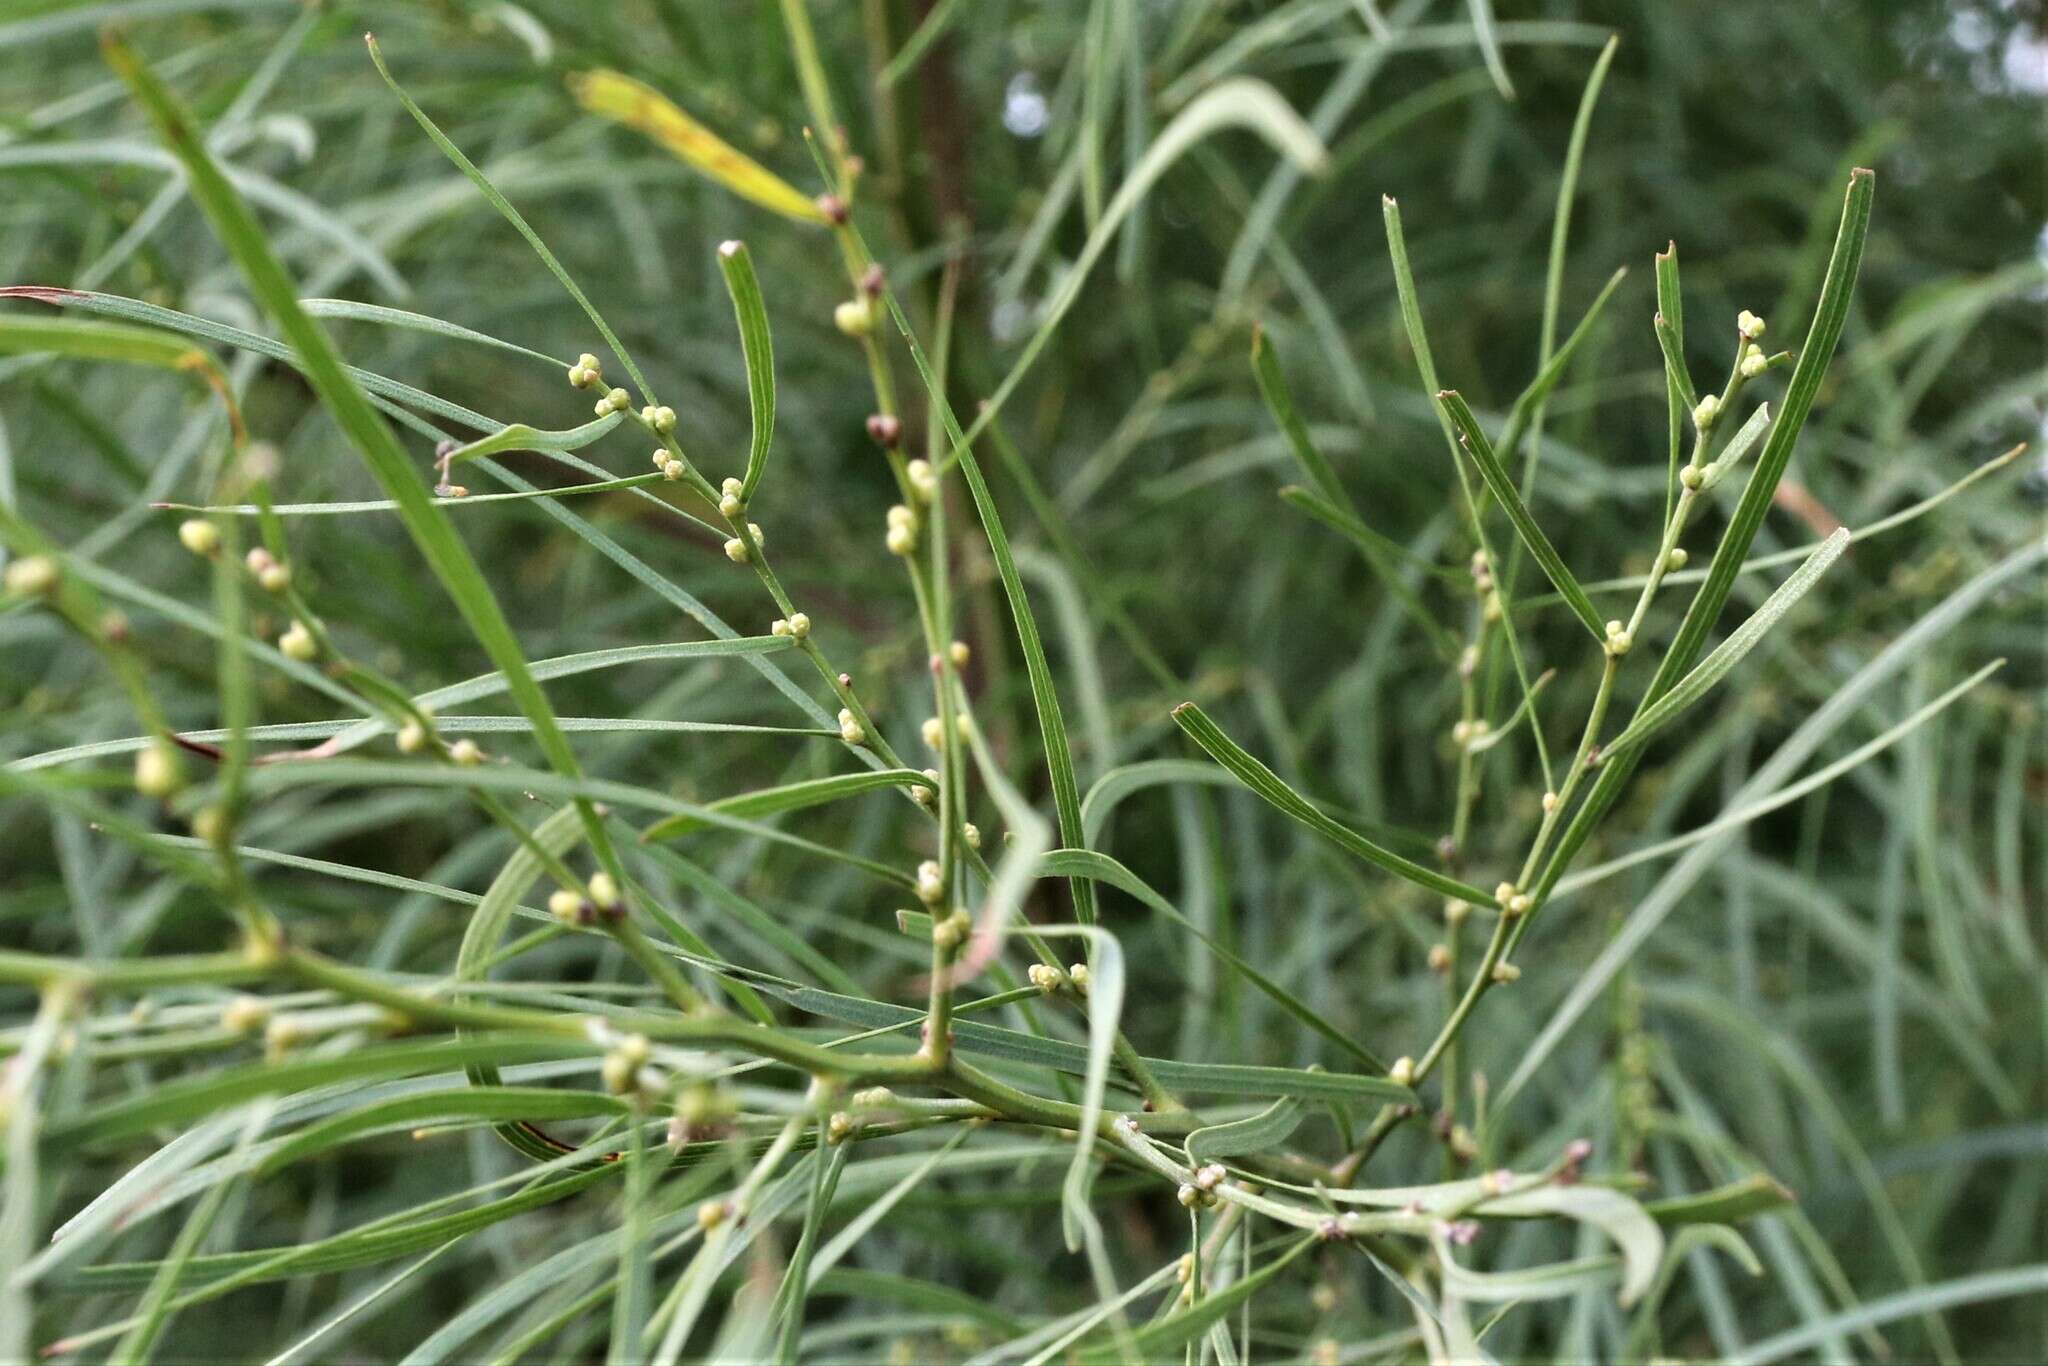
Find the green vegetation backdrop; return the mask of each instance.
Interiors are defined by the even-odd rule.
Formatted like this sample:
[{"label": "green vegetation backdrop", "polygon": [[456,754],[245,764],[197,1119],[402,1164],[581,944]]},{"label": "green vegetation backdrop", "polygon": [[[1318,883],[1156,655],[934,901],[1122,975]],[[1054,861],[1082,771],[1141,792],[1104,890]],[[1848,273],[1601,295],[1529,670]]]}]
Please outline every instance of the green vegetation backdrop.
[{"label": "green vegetation backdrop", "polygon": [[2043,1082],[2044,656],[2048,31],[2031,0],[1632,5],[1558,0],[621,0],[0,0],[0,1333],[0,1353],[129,1360],[1744,1359],[2040,1361],[2048,1352],[2048,1085]]}]

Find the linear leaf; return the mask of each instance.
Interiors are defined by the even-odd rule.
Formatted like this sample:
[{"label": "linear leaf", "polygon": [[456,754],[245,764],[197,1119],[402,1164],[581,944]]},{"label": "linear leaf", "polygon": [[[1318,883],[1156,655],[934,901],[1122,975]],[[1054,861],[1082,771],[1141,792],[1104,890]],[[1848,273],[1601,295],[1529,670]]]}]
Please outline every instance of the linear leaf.
[{"label": "linear leaf", "polygon": [[[704,810],[730,816],[753,818],[808,808],[884,788],[933,786],[923,773],[908,769],[884,769],[812,779],[725,798],[706,804]],[[655,823],[642,833],[643,841],[669,839],[704,827],[708,822],[693,815],[677,815]]]},{"label": "linear leaf", "polygon": [[1286,784],[1277,774],[1230,739],[1191,701],[1175,707],[1172,718],[1198,745],[1256,795],[1340,847],[1373,864],[1445,896],[1486,908],[1499,909],[1493,895],[1427,868],[1386,849],[1331,818]]},{"label": "linear leaf", "polygon": [[743,479],[742,502],[752,497],[763,473],[772,441],[776,410],[776,390],[772,341],[764,300],[750,254],[744,243],[733,239],[720,245],[717,251],[718,263],[732,300],[741,338],[747,381],[751,419],[750,446]]},{"label": "linear leaf", "polygon": [[826,216],[811,199],[719,137],[658,91],[635,79],[612,70],[600,69],[570,74],[569,91],[584,109],[637,131],[655,141],[679,159],[741,197],[782,216],[801,221],[823,224]]},{"label": "linear leaf", "polygon": [[1306,1116],[1299,1098],[1283,1097],[1258,1114],[1239,1121],[1206,1127],[1189,1134],[1184,1146],[1191,1164],[1199,1166],[1220,1158],[1261,1152],[1286,1141]]},{"label": "linear leaf", "polygon": [[1750,617],[1682,679],[1651,704],[1644,706],[1604,749],[1610,754],[1638,745],[1693,704],[1718,683],[1811,588],[1844,551],[1850,539],[1847,528],[1839,528],[1810,555],[1804,564],[1775,589]]},{"label": "linear leaf", "polygon": [[537,429],[525,423],[510,424],[487,436],[458,448],[445,458],[449,465],[476,458],[515,451],[560,452],[577,450],[594,442],[615,428],[623,419],[623,414],[616,412],[574,428],[554,431]]},{"label": "linear leaf", "polygon": [[1605,641],[1605,627],[1590,599],[1532,515],[1509,472],[1504,467],[1469,406],[1455,390],[1442,390],[1436,395],[1439,404],[1456,428],[1460,447],[1469,455],[1524,543],[1556,589],[1597,640]]},{"label": "linear leaf", "polygon": [[1253,329],[1250,357],[1254,376],[1267,409],[1286,438],[1290,449],[1306,474],[1332,505],[1355,512],[1354,505],[1327,460],[1316,447],[1294,404],[1291,392],[1279,368],[1272,344],[1262,325]]}]

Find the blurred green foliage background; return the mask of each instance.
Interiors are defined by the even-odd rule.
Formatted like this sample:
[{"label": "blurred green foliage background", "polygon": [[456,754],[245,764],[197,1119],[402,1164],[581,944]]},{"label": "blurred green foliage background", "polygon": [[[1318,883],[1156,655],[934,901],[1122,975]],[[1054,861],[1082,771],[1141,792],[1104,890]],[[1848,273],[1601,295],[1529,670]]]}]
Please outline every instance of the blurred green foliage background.
[{"label": "blurred green foliage background", "polygon": [[[1132,758],[1187,754],[1167,711],[1194,696],[1302,787],[1426,855],[1451,810],[1457,685],[1346,544],[1274,496],[1297,477],[1249,379],[1251,325],[1267,328],[1313,432],[1376,529],[1458,566],[1450,468],[1401,332],[1378,197],[1400,200],[1439,370],[1483,412],[1502,412],[1535,370],[1559,177],[1581,91],[1602,43],[1620,34],[1573,203],[1559,327],[1569,329],[1617,265],[1631,271],[1549,408],[1535,508],[1584,580],[1642,571],[1665,492],[1665,419],[1650,254],[1677,242],[1694,336],[1718,336],[1747,307],[1796,345],[1825,261],[1848,168],[1877,168],[1877,215],[1844,345],[1758,551],[1782,550],[1930,497],[2048,422],[2048,163],[2042,143],[2048,40],[2036,2],[1498,3],[1505,99],[1456,0],[952,3],[924,60],[880,93],[873,78],[929,11],[920,0],[820,0],[811,8],[864,181],[861,226],[928,323],[945,261],[961,259],[952,390],[963,413],[1000,378],[1108,193],[1192,92],[1233,73],[1267,79],[1326,136],[1332,169],[1297,184],[1256,138],[1232,133],[1197,147],[1146,198],[1002,419],[1017,463],[987,457],[1048,633],[1086,778]],[[869,376],[830,318],[846,286],[820,235],[739,202],[646,142],[579,112],[563,75],[604,65],[641,77],[799,186],[816,185],[774,0],[0,3],[0,282],[99,288],[260,331],[267,327],[95,50],[98,24],[121,19],[246,179],[305,293],[403,306],[566,358],[598,340],[522,243],[420,135],[374,75],[359,36],[374,28],[400,79],[531,220],[638,354],[713,477],[738,470],[748,429],[743,369],[713,246],[748,240],[774,323],[782,404],[775,464],[762,493],[782,571],[907,753],[928,705],[910,601],[879,534],[892,486],[865,433]],[[1754,1238],[1772,1274],[1752,1290],[1733,1271],[1682,1276],[1667,1312],[1666,1350],[1708,1357],[1862,1297],[2044,1259],[2043,613],[2038,571],[1995,596],[1873,697],[1813,763],[1841,755],[1995,656],[2008,667],[1897,747],[1746,830],[1562,1042],[1489,1140],[1502,1155],[1589,1127],[1666,1182],[1743,1152],[1802,1197]],[[1592,858],[1700,826],[1841,680],[1950,591],[2043,532],[2044,466],[2035,450],[1927,515],[1859,546],[1714,703],[1659,746]],[[1118,855],[1389,1057],[1427,1039],[1440,1016],[1427,898],[1355,878],[1240,793],[1134,800],[1117,821]],[[209,409],[176,379],[30,356],[0,359],[0,494],[55,538],[178,601],[204,602],[205,580],[151,500],[199,500]],[[76,821],[0,801],[0,944],[51,951],[210,948],[219,926]],[[393,520],[318,516],[292,524],[304,584],[348,647],[421,690],[485,666]],[[700,635],[678,612],[524,502],[457,514],[533,656]],[[1085,1275],[1062,1262],[1052,1194],[996,1181],[910,1200],[868,1264],[969,1289],[1012,1312],[1085,1303]],[[254,816],[252,843],[471,887],[502,852],[464,809],[408,791],[291,796]],[[1147,1052],[1304,1065],[1314,1050],[1127,904],[1111,909],[1136,966],[1130,1031]],[[0,760],[135,731],[96,661],[42,616],[0,613]],[[389,1145],[248,1197],[233,1245],[268,1245],[414,1203],[497,1153]],[[1574,899],[1530,944],[1521,988],[1488,999],[1465,1063],[1498,1082],[1666,865],[1651,862]],[[349,359],[495,417],[553,429],[582,421],[588,400],[511,357],[410,331],[336,323]],[[910,975],[883,899],[834,871],[712,847],[702,857],[861,980]],[[275,870],[264,882],[285,917],[331,953],[426,968],[445,963],[456,926],[428,904]],[[377,496],[292,371],[245,355],[231,364],[254,432],[280,448],[279,499],[308,503]],[[640,668],[550,686],[565,714],[786,722],[794,713],[746,668]],[[748,738],[618,736],[582,745],[592,771],[698,798],[823,771]],[[1027,693],[985,553],[960,562],[977,702],[1014,777],[1044,798]],[[766,628],[766,606],[710,541],[618,494],[573,507],[746,632]],[[279,1344],[344,1282],[247,1290],[173,1335],[190,1358]],[[1390,1307],[1333,1263],[1334,1309],[1302,1293],[1260,1317],[1275,1357],[1367,1335]],[[214,724],[211,642],[138,606],[134,630],[177,725]],[[1464,863],[1480,879],[1518,849],[1539,784],[1522,745],[1497,751]],[[2024,1360],[2048,1349],[2041,1303],[2015,1299],[1953,1309],[1945,1325],[1966,1360]],[[1501,1358],[1618,1354],[1618,1326],[1588,1307],[1503,1321]],[[1548,608],[1526,630],[1554,719],[1578,715],[1592,686],[1569,615]],[[373,1315],[349,1350],[391,1356],[468,1296],[460,1259],[428,1291]],[[570,1201],[478,1241],[466,1266],[510,1265],[607,1211]],[[1130,1255],[1174,1237],[1172,1216],[1135,1199],[1118,1213]],[[868,849],[896,815],[821,815],[808,835]],[[74,1208],[126,1165],[107,1152],[73,1170],[52,1212]],[[265,720],[322,719],[322,698],[269,679]],[[96,1299],[50,1295],[38,1342],[91,1321]],[[1939,1349],[1927,1323],[1885,1327],[1895,1360]],[[646,455],[622,435],[586,456],[636,474]],[[1456,630],[1470,599],[1431,580],[1422,589]],[[894,1335],[931,1357],[962,1349],[929,1325]],[[1426,1137],[1382,1160],[1434,1173]],[[531,455],[508,463],[541,484],[571,477]],[[704,932],[737,956],[760,948],[714,920]]]}]

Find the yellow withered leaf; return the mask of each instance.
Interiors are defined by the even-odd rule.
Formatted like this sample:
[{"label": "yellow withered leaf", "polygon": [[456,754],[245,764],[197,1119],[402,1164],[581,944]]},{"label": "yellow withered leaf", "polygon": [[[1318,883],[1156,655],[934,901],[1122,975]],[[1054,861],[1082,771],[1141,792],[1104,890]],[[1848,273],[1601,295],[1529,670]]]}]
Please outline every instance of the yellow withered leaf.
[{"label": "yellow withered leaf", "polygon": [[823,222],[826,218],[810,198],[714,134],[661,93],[633,78],[608,69],[571,74],[567,81],[572,94],[585,110],[616,121],[649,137],[681,159],[740,196],[777,213],[802,221]]}]

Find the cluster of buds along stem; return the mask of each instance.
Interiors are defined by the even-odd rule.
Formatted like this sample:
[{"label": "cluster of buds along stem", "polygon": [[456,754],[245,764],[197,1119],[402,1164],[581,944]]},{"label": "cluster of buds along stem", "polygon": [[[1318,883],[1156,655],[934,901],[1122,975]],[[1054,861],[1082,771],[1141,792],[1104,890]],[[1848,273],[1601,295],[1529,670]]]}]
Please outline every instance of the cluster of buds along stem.
[{"label": "cluster of buds along stem", "polygon": [[1219,1203],[1215,1191],[1227,1177],[1227,1170],[1219,1163],[1210,1163],[1193,1172],[1189,1181],[1181,1185],[1178,1190],[1178,1199],[1183,1206],[1192,1209],[1210,1208]]},{"label": "cluster of buds along stem", "polygon": [[907,461],[905,468],[905,478],[913,493],[919,501],[928,504],[935,499],[937,491],[937,475],[929,461],[920,458]]},{"label": "cluster of buds along stem", "polygon": [[1738,334],[1747,342],[1755,343],[1765,332],[1767,324],[1763,318],[1744,308],[1738,315],[1737,324]]},{"label": "cluster of buds along stem", "polygon": [[837,719],[841,739],[845,744],[857,746],[866,745],[868,738],[866,731],[856,714],[849,708],[842,708],[838,713]]},{"label": "cluster of buds along stem", "polygon": [[1520,967],[1508,961],[1500,961],[1494,967],[1491,975],[1494,983],[1505,985],[1519,980],[1521,973]]},{"label": "cluster of buds along stem", "polygon": [[1738,365],[1738,372],[1745,379],[1754,378],[1763,374],[1769,367],[1769,359],[1757,344],[1751,343],[1744,346]]},{"label": "cluster of buds along stem", "polygon": [[2,581],[9,595],[25,598],[44,596],[54,592],[60,580],[60,569],[55,559],[47,555],[30,555],[12,561],[7,564]]},{"label": "cluster of buds along stem", "polygon": [[155,738],[137,753],[134,768],[134,785],[138,793],[147,797],[162,799],[176,792],[182,784],[181,766],[174,747],[166,741]]},{"label": "cluster of buds along stem", "polygon": [[906,558],[915,552],[917,544],[918,520],[914,511],[906,505],[896,504],[888,510],[885,544],[890,553]]},{"label": "cluster of buds along stem", "polygon": [[218,528],[210,521],[198,517],[182,521],[178,528],[178,537],[184,548],[194,555],[204,558],[212,558],[219,554],[221,538]]},{"label": "cluster of buds along stem", "polygon": [[474,740],[464,738],[456,741],[449,747],[448,757],[451,762],[460,767],[477,767],[485,761],[486,754]]},{"label": "cluster of buds along stem", "polygon": [[234,1034],[249,1035],[266,1026],[271,1016],[271,1006],[260,997],[241,995],[230,1000],[222,1010],[220,1022],[222,1028]]},{"label": "cluster of buds along stem", "polygon": [[932,936],[935,948],[948,955],[953,954],[967,941],[973,930],[971,918],[964,909],[957,909],[950,915],[935,921]]},{"label": "cluster of buds along stem", "polygon": [[1665,566],[1668,571],[1675,571],[1683,568],[1689,559],[1689,553],[1682,547],[1674,547],[1668,553],[1665,559]]},{"label": "cluster of buds along stem", "polygon": [[786,618],[777,618],[771,624],[771,634],[780,637],[788,637],[800,641],[807,638],[811,630],[811,621],[807,614],[799,611]]},{"label": "cluster of buds along stem", "polygon": [[1605,622],[1605,636],[1604,647],[1608,655],[1618,658],[1626,655],[1632,647],[1632,635],[1620,620],[1616,619]]},{"label": "cluster of buds along stem", "polygon": [[595,415],[600,418],[608,417],[614,413],[629,412],[631,405],[630,395],[622,388],[615,387],[610,389],[598,399],[594,407]]},{"label": "cluster of buds along stem", "polygon": [[893,450],[900,446],[902,427],[900,419],[891,414],[877,413],[867,417],[865,426],[868,436],[878,445],[887,450]]},{"label": "cluster of buds along stem", "polygon": [[606,1054],[601,1066],[601,1076],[607,1090],[616,1095],[625,1095],[646,1089],[652,1078],[645,1076],[643,1070],[651,1055],[650,1042],[644,1035],[633,1033],[625,1036]]},{"label": "cluster of buds along stem", "polygon": [[290,1015],[281,1015],[271,1018],[264,1030],[264,1052],[266,1060],[273,1062],[281,1061],[290,1051],[307,1037],[309,1032],[302,1021]]},{"label": "cluster of buds along stem", "polygon": [[919,900],[929,907],[938,905],[944,900],[946,891],[943,871],[936,860],[924,860],[918,867],[915,878],[915,890]]},{"label": "cluster of buds along stem", "polygon": [[1494,576],[1488,555],[1483,548],[1474,550],[1469,567],[1476,594],[1483,596],[1492,591],[1495,586]]},{"label": "cluster of buds along stem", "polygon": [[[936,752],[944,747],[944,726],[941,718],[934,716],[926,719],[921,726],[921,737],[926,746]],[[955,714],[954,729],[957,737],[963,741],[969,740],[972,733],[972,720],[965,712]]]},{"label": "cluster of buds along stem", "polygon": [[587,352],[581,354],[575,364],[569,367],[567,374],[568,381],[574,388],[583,389],[593,387],[602,382],[602,367],[597,357]]},{"label": "cluster of buds along stem", "polygon": [[1704,433],[1715,423],[1721,407],[1721,401],[1718,395],[1710,393],[1701,397],[1691,413],[1697,430]]},{"label": "cluster of buds along stem", "polygon": [[1509,916],[1518,916],[1525,913],[1531,908],[1532,900],[1529,895],[1521,890],[1513,882],[1503,881],[1495,888],[1495,898],[1503,914]]},{"label": "cluster of buds along stem", "polygon": [[656,434],[665,436],[675,432],[678,417],[673,409],[665,405],[648,405],[643,407],[640,416],[643,423]]},{"label": "cluster of buds along stem", "polygon": [[744,484],[739,478],[729,476],[722,481],[720,493],[719,510],[728,520],[736,520],[744,513],[746,505],[743,498]]},{"label": "cluster of buds along stem", "polygon": [[1411,1086],[1415,1079],[1416,1065],[1412,1057],[1404,1055],[1395,1060],[1389,1069],[1388,1076],[1391,1081],[1400,1086]]},{"label": "cluster of buds along stem", "polygon": [[864,338],[872,332],[878,310],[869,296],[862,296],[840,302],[834,309],[833,320],[836,327],[845,335],[857,338]]},{"label": "cluster of buds along stem", "polygon": [[318,652],[318,644],[310,629],[304,621],[295,619],[277,640],[277,649],[289,659],[300,662],[306,662],[315,658]]},{"label": "cluster of buds along stem", "polygon": [[268,549],[259,546],[249,550],[245,557],[245,565],[248,571],[265,591],[275,594],[283,593],[291,582],[291,572],[289,568],[277,560]]},{"label": "cluster of buds along stem", "polygon": [[[739,537],[728,538],[724,545],[724,552],[729,559],[736,563],[747,563],[752,554],[747,540]],[[765,536],[758,524],[748,522],[747,529],[754,545],[765,548]]]},{"label": "cluster of buds along stem", "polygon": [[1453,743],[1460,748],[1467,748],[1486,738],[1491,730],[1490,724],[1484,717],[1467,720],[1462,719],[1452,725],[1451,736]]},{"label": "cluster of buds along stem", "polygon": [[675,1097],[667,1137],[670,1147],[678,1149],[690,1141],[719,1136],[727,1132],[737,1109],[730,1097],[700,1082],[684,1086]]},{"label": "cluster of buds along stem", "polygon": [[936,801],[941,777],[937,769],[929,768],[922,771],[928,783],[910,788],[913,799],[921,805],[929,807]]},{"label": "cluster of buds along stem", "polygon": [[1069,984],[1066,974],[1056,966],[1043,963],[1033,963],[1027,970],[1027,977],[1031,984],[1043,994],[1050,995]]},{"label": "cluster of buds along stem", "polygon": [[394,739],[399,752],[409,755],[418,753],[426,748],[431,737],[431,724],[433,717],[431,709],[421,706],[416,709],[417,714],[407,719],[400,727]]}]

